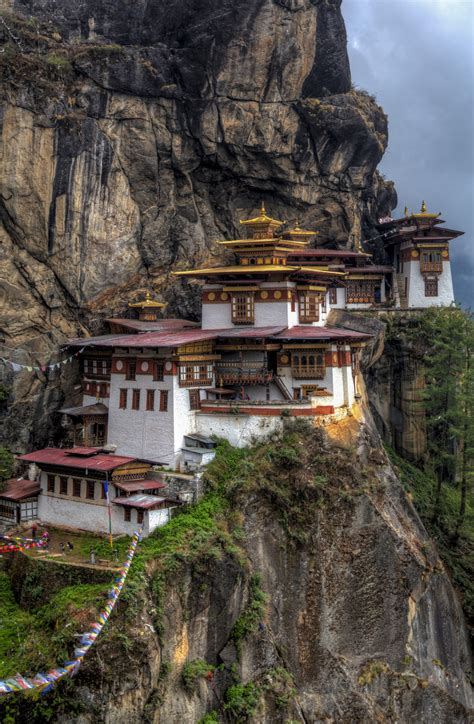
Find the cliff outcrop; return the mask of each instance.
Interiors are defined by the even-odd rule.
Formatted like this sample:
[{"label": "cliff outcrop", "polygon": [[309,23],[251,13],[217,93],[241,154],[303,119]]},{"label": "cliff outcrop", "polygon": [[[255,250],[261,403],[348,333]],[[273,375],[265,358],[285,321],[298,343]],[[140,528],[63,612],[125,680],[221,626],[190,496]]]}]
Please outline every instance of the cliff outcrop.
[{"label": "cliff outcrop", "polygon": [[[369,94],[352,89],[340,3],[323,0],[253,0],[249,2],[193,3],[188,0],[107,3],[40,0],[11,0],[0,19],[2,99],[1,276],[1,332],[5,346],[28,350],[11,356],[16,361],[47,360],[60,342],[81,330],[100,328],[101,319],[112,312],[124,312],[129,293],[149,282],[164,294],[170,315],[197,316],[198,287],[170,281],[170,270],[212,260],[216,254],[214,239],[235,237],[237,220],[252,212],[264,200],[274,216],[320,229],[320,241],[356,245],[380,214],[388,213],[395,203],[394,188],[375,171],[387,144],[387,118]],[[3,436],[17,450],[32,445],[29,433],[10,435],[9,421],[18,413],[17,403],[28,409],[26,428],[39,428],[36,409],[48,398],[48,411],[61,404],[61,394],[45,390],[46,380],[25,381],[18,377],[13,386]]]}]

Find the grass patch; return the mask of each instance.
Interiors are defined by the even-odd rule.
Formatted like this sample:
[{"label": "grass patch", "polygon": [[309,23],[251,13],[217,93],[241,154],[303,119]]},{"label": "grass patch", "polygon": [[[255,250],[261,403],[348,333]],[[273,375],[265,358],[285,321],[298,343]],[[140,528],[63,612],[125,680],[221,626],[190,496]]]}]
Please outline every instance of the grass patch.
[{"label": "grass patch", "polygon": [[231,633],[232,638],[236,644],[237,648],[240,649],[241,643],[244,638],[255,631],[262,620],[264,616],[267,597],[261,587],[261,578],[259,574],[255,574],[251,577],[249,587],[250,599],[246,607],[241,615],[235,623]]},{"label": "grass patch", "polygon": [[225,694],[224,710],[232,721],[241,722],[250,721],[258,705],[260,690],[254,683],[250,682],[244,685],[242,684],[236,684],[228,688]]},{"label": "grass patch", "polygon": [[212,675],[215,670],[215,666],[202,659],[194,659],[196,660],[189,661],[184,664],[182,672],[182,677],[183,683],[187,691],[191,693],[195,690],[198,680]]}]

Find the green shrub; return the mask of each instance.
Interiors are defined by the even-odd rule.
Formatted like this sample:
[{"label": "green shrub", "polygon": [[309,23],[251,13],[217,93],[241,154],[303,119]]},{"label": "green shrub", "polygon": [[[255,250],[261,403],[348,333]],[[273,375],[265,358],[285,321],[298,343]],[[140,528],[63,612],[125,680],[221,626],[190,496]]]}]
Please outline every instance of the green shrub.
[{"label": "green shrub", "polygon": [[182,678],[184,686],[190,692],[194,692],[198,679],[207,677],[209,674],[214,672],[215,666],[202,659],[194,659],[196,660],[189,661],[184,664],[182,672]]},{"label": "green shrub", "polygon": [[231,636],[239,649],[243,639],[250,634],[256,631],[258,625],[262,620],[264,616],[267,597],[261,586],[261,578],[259,574],[254,574],[250,580],[250,599],[245,609],[234,625],[231,634]]},{"label": "green shrub", "polygon": [[241,684],[234,685],[228,688],[225,695],[224,709],[232,719],[238,722],[249,721],[253,715],[257,707],[260,693],[259,688],[251,682],[245,685]]}]

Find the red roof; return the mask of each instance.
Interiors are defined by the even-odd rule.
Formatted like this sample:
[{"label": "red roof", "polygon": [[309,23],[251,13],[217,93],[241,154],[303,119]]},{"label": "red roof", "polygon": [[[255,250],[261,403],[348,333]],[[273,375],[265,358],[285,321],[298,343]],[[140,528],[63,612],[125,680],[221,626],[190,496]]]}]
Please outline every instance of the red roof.
[{"label": "red roof", "polygon": [[91,448],[95,454],[85,455],[74,455],[74,449],[47,448],[33,452],[17,457],[20,460],[37,463],[40,467],[43,465],[52,465],[64,467],[93,470],[110,471],[123,465],[137,460],[137,458],[97,452],[97,448]]},{"label": "red roof", "polygon": [[312,326],[297,326],[289,328],[273,337],[276,339],[320,339],[324,340],[329,339],[348,339],[359,340],[368,339],[373,335],[358,332],[341,328],[318,327]]},{"label": "red roof", "polygon": [[340,257],[366,257],[371,256],[371,254],[348,250],[341,250],[318,248],[316,249],[310,249],[298,251],[293,251],[288,254],[288,257],[296,258],[305,257],[323,257],[327,256]]},{"label": "red roof", "polygon": [[124,482],[114,480],[113,484],[118,488],[128,493],[134,493],[139,491],[161,489],[167,487],[165,483],[153,480],[147,480]]},{"label": "red roof", "polygon": [[257,338],[261,337],[272,336],[284,330],[285,326],[260,327],[236,328],[216,330],[218,334],[216,336],[221,338],[230,337]]},{"label": "red roof", "polygon": [[186,330],[156,332],[149,332],[127,335],[108,335],[95,338],[79,339],[71,340],[68,344],[71,346],[89,346],[95,344],[99,346],[110,347],[144,347],[148,348],[165,347],[174,347],[195,342],[212,339],[218,336],[218,330],[203,330],[199,328]]},{"label": "red roof", "polygon": [[0,492],[0,498],[2,498],[14,501],[19,501],[31,497],[33,497],[39,494],[41,489],[40,485],[38,481],[31,481],[27,479],[10,479],[6,481],[6,486],[4,490]]}]

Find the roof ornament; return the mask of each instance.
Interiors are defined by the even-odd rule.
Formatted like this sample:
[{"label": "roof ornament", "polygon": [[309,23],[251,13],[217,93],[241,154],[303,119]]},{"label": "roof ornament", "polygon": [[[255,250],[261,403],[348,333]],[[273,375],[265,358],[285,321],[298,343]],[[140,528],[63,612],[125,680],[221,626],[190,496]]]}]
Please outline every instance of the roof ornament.
[{"label": "roof ornament", "polygon": [[427,207],[425,201],[423,199],[420,211],[422,213],[427,213]]},{"label": "roof ornament", "polygon": [[406,219],[409,215],[408,212],[408,208],[406,205],[404,209],[404,215]]}]

